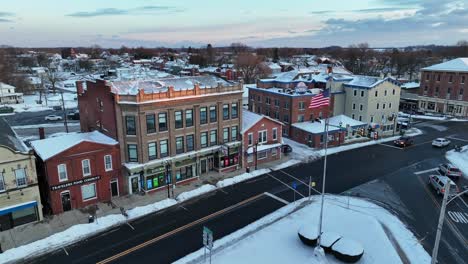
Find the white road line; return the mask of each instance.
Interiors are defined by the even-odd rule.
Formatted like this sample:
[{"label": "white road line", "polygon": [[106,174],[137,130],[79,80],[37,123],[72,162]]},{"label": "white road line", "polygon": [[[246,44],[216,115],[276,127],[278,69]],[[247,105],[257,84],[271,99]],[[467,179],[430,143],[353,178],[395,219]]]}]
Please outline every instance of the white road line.
[{"label": "white road line", "polygon": [[287,205],[290,203],[288,202],[287,201],[283,199],[268,192],[264,192],[264,194],[274,199]]},{"label": "white road line", "polygon": [[228,194],[228,192],[227,192],[221,188],[219,190],[225,194]]},{"label": "white road line", "polygon": [[418,175],[430,172],[436,171],[440,170],[437,168],[434,168],[430,169],[422,171],[414,172],[414,174]]},{"label": "white road line", "polygon": [[[298,181],[307,186],[308,186],[308,184],[301,180],[288,173],[283,171],[284,170],[278,170],[278,171],[283,173],[284,174],[285,174]],[[312,187],[310,188],[319,194],[321,194],[321,192],[320,192],[314,188]]]},{"label": "white road line", "polygon": [[62,248],[66,254],[68,257],[69,255],[69,254],[65,247],[62,247]]},{"label": "white road line", "polygon": [[404,149],[403,148],[397,147],[392,145],[384,144],[376,144],[379,145],[392,148],[400,150]]},{"label": "white road line", "polygon": [[135,228],[128,222],[125,223],[133,230],[135,230]]},{"label": "white road line", "polygon": [[282,181],[278,179],[269,173],[265,174],[267,175],[278,181],[284,185],[288,188],[299,194],[301,197],[306,198],[306,196],[305,196],[301,193],[296,190],[290,186],[288,185],[290,184],[285,183]]},{"label": "white road line", "polygon": [[185,210],[186,211],[190,211],[188,209],[181,205],[178,207],[181,208]]},{"label": "white road line", "polygon": [[447,137],[448,138],[460,141],[467,142],[468,142],[468,140],[464,139],[457,138],[455,137],[449,137],[451,136]]}]

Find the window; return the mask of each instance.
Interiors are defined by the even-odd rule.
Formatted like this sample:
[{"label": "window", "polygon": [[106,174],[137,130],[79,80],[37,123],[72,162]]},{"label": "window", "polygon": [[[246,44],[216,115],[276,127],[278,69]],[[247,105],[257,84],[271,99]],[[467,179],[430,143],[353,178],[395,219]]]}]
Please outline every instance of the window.
[{"label": "window", "polygon": [[187,152],[195,150],[194,149],[194,135],[187,135],[186,138],[186,144]]},{"label": "window", "polygon": [[378,91],[375,91],[375,97],[378,97]]},{"label": "window", "polygon": [[438,74],[437,77],[437,81],[440,81],[440,74]]},{"label": "window", "polygon": [[69,179],[68,178],[66,164],[61,164],[57,166],[59,178],[59,182],[65,181]]},{"label": "window", "polygon": [[267,141],[267,131],[265,130],[263,131],[259,131],[258,134],[258,142],[259,144],[266,143]]},{"label": "window", "polygon": [[152,160],[157,159],[157,146],[156,142],[150,142],[152,143],[148,143],[148,156],[149,160]]},{"label": "window", "polygon": [[231,127],[231,141],[237,141],[238,135],[238,126],[235,126]]},{"label": "window", "polygon": [[352,105],[352,109],[355,110],[356,108],[356,104],[354,102]]},{"label": "window", "polygon": [[363,104],[360,104],[360,111],[363,111]]},{"label": "window", "polygon": [[361,91],[361,97],[364,97],[364,91]]},{"label": "window", "polygon": [[210,106],[209,109],[210,118],[210,122],[213,123],[217,121],[217,117],[216,106]]},{"label": "window", "polygon": [[289,117],[287,114],[283,116],[283,120],[285,123],[289,123]]},{"label": "window", "polygon": [[352,114],[352,119],[355,119],[355,114]]},{"label": "window", "polygon": [[208,146],[208,133],[206,132],[202,132],[200,135],[200,139],[201,147],[204,148]]},{"label": "window", "polygon": [[273,148],[271,151],[271,156],[276,156],[277,154],[277,148]]},{"label": "window", "polygon": [[453,77],[451,74],[449,77],[449,83],[452,83],[453,79]]},{"label": "window", "polygon": [[238,117],[238,105],[237,103],[233,103],[231,106],[231,118],[233,118],[233,119]]},{"label": "window", "polygon": [[252,133],[248,133],[248,144],[249,146],[253,145],[253,134]]},{"label": "window", "polygon": [[191,109],[185,111],[185,117],[186,127],[190,127],[193,126],[193,110]]},{"label": "window", "polygon": [[439,87],[436,87],[435,92],[435,96],[438,96],[439,94]]},{"label": "window", "polygon": [[280,112],[276,111],[274,113],[274,118],[278,120],[279,120],[279,113]]},{"label": "window", "polygon": [[285,109],[289,109],[289,102],[284,102],[284,107]]},{"label": "window", "polygon": [[460,88],[459,93],[459,95],[463,95],[464,93],[464,89],[462,88]]},{"label": "window", "polygon": [[374,118],[375,117],[371,116],[370,121],[371,123],[374,122]]},{"label": "window", "polygon": [[207,109],[206,107],[202,107],[201,109],[200,107],[200,124],[207,124]]},{"label": "window", "polygon": [[159,131],[167,131],[168,127],[167,126],[167,113],[159,113],[158,117],[159,125]]},{"label": "window", "polygon": [[449,88],[451,87],[447,88],[447,95],[450,96],[451,92],[451,88]]},{"label": "window", "polygon": [[168,140],[162,140],[159,142],[160,148],[160,154],[161,158],[166,157],[169,155],[168,150]]},{"label": "window", "polygon": [[0,192],[1,192],[5,191],[5,187],[4,176],[2,172],[0,172]]},{"label": "window", "polygon": [[430,78],[430,74],[426,74],[426,80],[429,80]]},{"label": "window", "polygon": [[388,108],[391,109],[392,105],[392,103],[389,103],[389,104]]},{"label": "window", "polygon": [[137,145],[135,144],[128,144],[128,154],[129,162],[138,162]]},{"label": "window", "polygon": [[362,121],[362,116],[359,116],[359,121]]},{"label": "window", "polygon": [[270,109],[266,108],[268,109],[265,109],[265,114],[266,116],[270,116]]},{"label": "window", "polygon": [[378,111],[379,107],[379,103],[377,103],[376,108]]},{"label": "window", "polygon": [[465,76],[462,76],[461,79],[461,84],[464,84],[465,82]]},{"label": "window", "polygon": [[387,96],[387,90],[384,91],[384,96]]},{"label": "window", "polygon": [[15,171],[16,183],[17,187],[22,187],[27,186],[26,173],[24,168],[20,168],[22,169],[16,169]]},{"label": "window", "polygon": [[270,98],[269,97],[265,97],[265,103],[269,105],[270,103]]},{"label": "window", "polygon": [[223,141],[224,143],[229,142],[229,128],[223,128]]},{"label": "window", "polygon": [[382,108],[383,109],[385,109],[386,105],[387,104],[383,103]]},{"label": "window", "polygon": [[273,140],[277,140],[277,128],[273,128],[272,131],[272,138]]},{"label": "window", "polygon": [[302,114],[297,116],[299,117],[298,118],[297,122],[304,122],[304,115]]},{"label": "window", "polygon": [[278,99],[274,99],[274,105],[277,107],[279,107],[280,104]]},{"label": "window", "polygon": [[393,95],[395,95],[395,89],[393,89],[392,92]]},{"label": "window", "polygon": [[261,96],[259,94],[257,97],[258,102],[261,102]]},{"label": "window", "polygon": [[126,134],[129,135],[136,135],[136,131],[135,116],[127,116],[125,117],[126,125]]},{"label": "window", "polygon": [[357,96],[357,90],[355,88],[353,91],[353,95],[356,96]]},{"label": "window", "polygon": [[157,132],[156,131],[156,128],[155,115],[153,114],[149,115],[146,115],[146,124],[147,132],[148,134]]},{"label": "window", "polygon": [[176,111],[174,112],[175,122],[175,127],[176,129],[180,128],[183,128],[183,124],[182,111]]},{"label": "window", "polygon": [[299,110],[304,110],[305,108],[305,103],[303,102],[299,102]]},{"label": "window", "polygon": [[112,156],[110,155],[105,155],[104,158],[105,171],[111,171],[112,169]]},{"label": "window", "polygon": [[211,130],[210,133],[210,146],[218,145],[217,144],[217,130]]},{"label": "window", "polygon": [[261,151],[257,152],[258,159],[257,157],[258,161],[259,160],[267,158],[267,151],[265,150],[263,151]]},{"label": "window", "polygon": [[260,114],[261,114],[261,107],[259,106],[257,106],[257,113]]},{"label": "window", "polygon": [[96,198],[96,185],[95,183],[91,183],[93,184],[83,185],[81,186],[82,196],[83,201],[92,199]]},{"label": "window", "polygon": [[90,160],[88,159],[84,159],[86,160],[82,160],[82,168],[83,176],[87,176],[91,175],[90,162]]},{"label": "window", "polygon": [[176,137],[176,154],[180,154],[184,152],[184,137],[182,136],[180,137]]},{"label": "window", "polygon": [[224,104],[223,107],[223,120],[228,120],[229,118],[229,106],[228,104]]}]

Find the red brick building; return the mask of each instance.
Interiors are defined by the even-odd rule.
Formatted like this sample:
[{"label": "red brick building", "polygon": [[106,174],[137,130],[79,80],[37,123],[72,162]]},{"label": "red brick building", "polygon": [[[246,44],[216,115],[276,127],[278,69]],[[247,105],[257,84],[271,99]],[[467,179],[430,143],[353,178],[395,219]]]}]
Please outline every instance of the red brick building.
[{"label": "red brick building", "polygon": [[243,115],[242,134],[242,151],[243,155],[242,162],[242,166],[253,168],[259,164],[281,159],[282,134],[281,133],[283,125],[282,123],[269,117],[261,115],[245,110],[243,110],[242,115]]},{"label": "red brick building", "polygon": [[419,110],[426,112],[434,112],[447,114],[455,116],[468,116],[468,58],[458,58],[453,60],[427,67],[422,69],[421,74],[421,82],[419,90]]},{"label": "red brick building", "polygon": [[30,142],[37,156],[37,165],[42,199],[49,212],[57,214],[74,209],[81,208],[100,202],[110,201],[113,197],[125,194],[122,183],[120,155],[118,142],[96,131],[95,131],[88,133],[71,134],[63,136],[44,139]]}]

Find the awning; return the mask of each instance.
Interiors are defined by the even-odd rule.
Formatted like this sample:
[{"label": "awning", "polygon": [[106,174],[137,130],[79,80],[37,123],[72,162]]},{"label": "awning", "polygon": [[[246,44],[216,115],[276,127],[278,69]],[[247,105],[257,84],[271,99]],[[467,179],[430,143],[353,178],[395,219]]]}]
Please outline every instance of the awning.
[{"label": "awning", "polygon": [[[257,149],[257,153],[258,152],[271,149],[274,148],[280,147],[283,144],[279,143],[275,143],[277,144],[270,144],[258,145]],[[254,147],[250,147],[247,149],[247,153],[249,154],[252,154],[254,149]]]},{"label": "awning", "polygon": [[23,203],[14,205],[8,207],[0,208],[0,215],[5,215],[12,212],[18,211],[23,209],[32,207],[37,206],[37,201],[31,201]]}]

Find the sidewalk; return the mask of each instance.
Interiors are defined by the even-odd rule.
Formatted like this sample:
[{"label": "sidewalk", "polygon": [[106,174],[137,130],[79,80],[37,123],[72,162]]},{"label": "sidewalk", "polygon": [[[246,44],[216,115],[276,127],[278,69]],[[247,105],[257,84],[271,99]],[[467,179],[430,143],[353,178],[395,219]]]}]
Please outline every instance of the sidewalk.
[{"label": "sidewalk", "polygon": [[[43,221],[26,225],[16,227],[12,229],[0,232],[0,239],[1,247],[3,251],[33,242],[50,236],[54,234],[65,230],[75,225],[88,223],[88,218],[89,214],[92,209],[78,209],[66,212],[58,215],[46,216]],[[143,195],[128,195],[115,198],[109,203],[97,203],[97,218],[95,221],[99,222],[99,218],[112,214],[121,215],[120,206],[126,210],[151,204],[168,198],[168,193],[166,188],[159,191]],[[211,172],[201,177],[197,180],[183,185],[178,185],[173,191],[174,196],[173,198],[171,189],[171,199],[177,197],[182,193],[194,190],[206,184],[215,185],[219,181],[237,176],[245,173],[244,168],[236,171],[223,174],[215,172]],[[290,160],[290,156],[285,156],[280,160],[258,165],[258,170],[269,168],[284,164]]]}]

